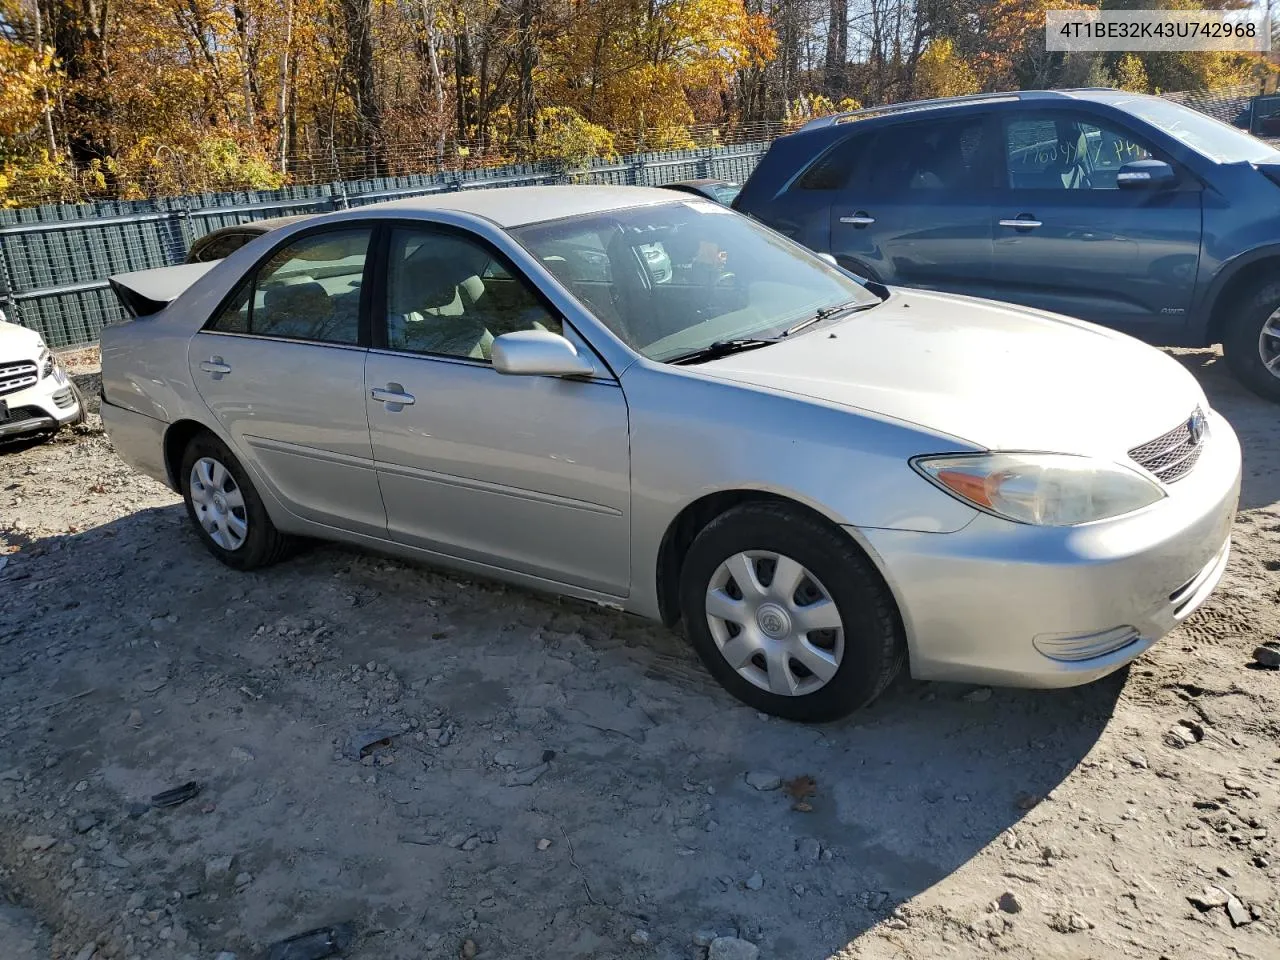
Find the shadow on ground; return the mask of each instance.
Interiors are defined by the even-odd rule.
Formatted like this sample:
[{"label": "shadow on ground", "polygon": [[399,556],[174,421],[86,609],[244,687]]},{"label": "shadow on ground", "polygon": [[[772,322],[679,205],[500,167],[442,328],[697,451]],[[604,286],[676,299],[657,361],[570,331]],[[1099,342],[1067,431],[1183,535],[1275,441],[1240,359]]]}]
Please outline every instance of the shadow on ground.
[{"label": "shadow on ground", "polygon": [[1241,442],[1244,460],[1244,471],[1240,506],[1242,510],[1270,506],[1280,501],[1280,458],[1275,440],[1280,424],[1280,405],[1264,400],[1246,389],[1235,379],[1220,352],[1215,349],[1180,351],[1174,356],[1197,377],[1212,406],[1230,422]]},{"label": "shadow on ground", "polygon": [[[629,957],[633,932],[647,931],[649,957],[691,957],[690,934],[705,928],[758,940],[768,957],[824,958],[855,939],[900,903],[948,876],[1027,815],[1088,753],[1112,715],[1122,677],[1062,692],[983,691],[902,680],[875,706],[835,725],[808,727],[763,718],[721,692],[674,634],[632,618],[333,547],[317,547],[278,567],[247,576],[224,569],[204,552],[178,505],[141,511],[83,533],[27,544],[0,575],[0,702],[16,706],[0,736],[0,769],[54,769],[51,795],[64,796],[81,779],[91,786],[65,814],[93,804],[139,887],[188,891],[176,919],[209,949],[251,950],[300,929],[350,917],[363,931],[352,958],[455,956],[462,939],[475,939],[487,956]],[[188,778],[200,780],[211,812],[152,813],[140,823],[124,815],[128,803]],[[411,730],[370,767],[340,755],[350,734],[384,724]],[[208,859],[229,853],[254,877],[251,895],[239,896],[205,876]],[[815,781],[801,796],[747,784],[748,773]],[[78,909],[48,888],[53,912]]]}]

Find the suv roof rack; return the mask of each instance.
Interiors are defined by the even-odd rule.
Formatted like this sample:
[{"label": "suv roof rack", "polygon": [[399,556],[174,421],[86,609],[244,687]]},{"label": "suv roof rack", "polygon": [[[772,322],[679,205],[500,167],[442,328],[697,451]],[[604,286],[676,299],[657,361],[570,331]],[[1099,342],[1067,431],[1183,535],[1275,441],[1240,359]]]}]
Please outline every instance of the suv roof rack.
[{"label": "suv roof rack", "polygon": [[1084,92],[1115,92],[1113,87],[1082,87],[1078,88],[1051,90],[1029,90],[985,93],[903,102],[870,107],[814,119],[802,126],[801,130],[847,123],[866,118],[959,106],[977,103],[1008,102],[1028,99],[1051,98]]}]

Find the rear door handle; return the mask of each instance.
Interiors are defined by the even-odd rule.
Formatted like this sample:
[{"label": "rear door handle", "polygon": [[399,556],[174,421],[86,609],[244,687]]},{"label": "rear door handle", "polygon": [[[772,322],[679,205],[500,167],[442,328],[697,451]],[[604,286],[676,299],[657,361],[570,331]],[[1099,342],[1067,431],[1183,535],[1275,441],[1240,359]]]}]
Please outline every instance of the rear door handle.
[{"label": "rear door handle", "polygon": [[222,357],[214,356],[208,360],[200,362],[199,366],[202,371],[212,374],[214,379],[218,379],[222,376],[232,373],[232,368],[224,362]]},{"label": "rear door handle", "polygon": [[854,215],[841,217],[839,222],[853,225],[856,227],[865,227],[875,223],[875,218],[868,215],[863,211],[857,211]]},{"label": "rear door handle", "polygon": [[1031,229],[1043,226],[1042,221],[1028,218],[1015,218],[1013,219],[1003,219],[999,221],[999,226],[1020,229]]},{"label": "rear door handle", "polygon": [[373,400],[387,404],[394,404],[402,406],[407,406],[415,404],[415,397],[404,391],[400,384],[391,383],[385,388],[373,388],[370,395]]}]

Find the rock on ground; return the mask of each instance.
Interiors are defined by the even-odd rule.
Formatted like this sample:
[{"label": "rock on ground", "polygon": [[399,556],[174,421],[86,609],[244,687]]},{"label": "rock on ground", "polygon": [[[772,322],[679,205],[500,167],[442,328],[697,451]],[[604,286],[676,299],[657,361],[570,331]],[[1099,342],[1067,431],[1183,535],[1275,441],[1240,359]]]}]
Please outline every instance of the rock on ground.
[{"label": "rock on ground", "polygon": [[[1085,687],[1055,691],[1002,690],[966,701],[973,688],[900,680],[876,705],[847,720],[812,728],[762,717],[721,692],[676,632],[611,612],[344,548],[310,544],[284,563],[246,575],[219,566],[197,542],[175,494],[130,472],[113,454],[96,418],[43,444],[4,444],[0,462],[0,758],[0,883],[48,928],[15,934],[0,915],[0,956],[73,959],[91,943],[106,960],[262,957],[268,945],[309,929],[355,919],[358,935],[343,960],[451,960],[468,948],[482,958],[686,956],[919,960],[989,957],[1275,957],[1280,934],[1278,675],[1255,664],[1252,651],[1280,634],[1280,441],[1275,409],[1234,385],[1215,351],[1177,353],[1239,435],[1247,456],[1231,562],[1209,602],[1127,670]],[[180,807],[153,809],[148,798],[192,780],[202,790]],[[346,755],[351,739],[370,729],[393,734],[362,761]],[[1206,909],[1187,901],[1209,885],[1227,892]],[[814,779],[802,802],[780,786]],[[993,900],[1010,892],[1022,910],[1010,914]]]}]

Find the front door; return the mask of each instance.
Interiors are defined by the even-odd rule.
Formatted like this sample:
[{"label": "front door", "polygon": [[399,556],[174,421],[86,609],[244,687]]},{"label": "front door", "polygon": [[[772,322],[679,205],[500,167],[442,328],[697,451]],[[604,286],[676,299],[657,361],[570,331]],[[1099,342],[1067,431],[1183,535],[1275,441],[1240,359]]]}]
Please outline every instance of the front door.
[{"label": "front door", "polygon": [[274,253],[245,283],[229,304],[189,342],[190,373],[201,397],[232,440],[242,460],[293,513],[308,520],[385,538],[385,515],[373,463],[364,398],[365,347],[361,345],[361,297],[371,230],[346,228],[309,234]]},{"label": "front door", "polygon": [[392,539],[439,553],[623,597],[630,581],[628,414],[622,390],[601,363],[599,377],[586,380],[498,374],[489,362],[492,341],[506,332],[542,328],[576,338],[508,262],[479,238],[453,228],[395,227],[389,237],[385,299],[375,307],[377,347],[371,351],[366,368],[366,398],[374,455]]},{"label": "front door", "polygon": [[1028,113],[1013,110],[1003,117],[1004,177],[996,200],[995,297],[1117,328],[1138,336],[1155,335],[1159,329],[1181,329],[1193,300],[1201,239],[1201,188],[1190,174],[1181,170],[1179,184],[1167,189],[1118,189],[1117,172],[1125,162],[1153,157],[1167,162],[1137,136],[1106,119],[1070,113]]},{"label": "front door", "polygon": [[869,273],[882,282],[981,296],[988,294],[992,249],[991,192],[993,184],[988,123],[982,115],[948,121],[910,122],[889,126],[872,138],[857,174],[834,198],[831,208],[831,252],[844,267]]}]

